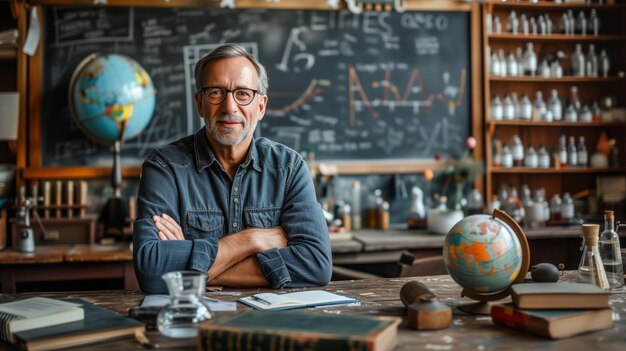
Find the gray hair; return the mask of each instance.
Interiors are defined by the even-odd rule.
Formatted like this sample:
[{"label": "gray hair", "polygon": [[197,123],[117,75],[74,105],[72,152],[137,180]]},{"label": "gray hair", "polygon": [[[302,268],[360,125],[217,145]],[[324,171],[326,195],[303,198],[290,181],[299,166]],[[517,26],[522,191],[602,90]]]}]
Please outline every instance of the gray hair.
[{"label": "gray hair", "polygon": [[238,44],[232,43],[227,43],[217,47],[197,62],[195,68],[195,77],[196,91],[200,91],[202,88],[202,84],[201,80],[204,74],[204,70],[207,64],[216,60],[224,58],[244,57],[250,61],[256,70],[259,77],[259,85],[258,90],[261,95],[266,95],[269,85],[267,72],[263,65],[253,56],[245,50],[245,48]]}]

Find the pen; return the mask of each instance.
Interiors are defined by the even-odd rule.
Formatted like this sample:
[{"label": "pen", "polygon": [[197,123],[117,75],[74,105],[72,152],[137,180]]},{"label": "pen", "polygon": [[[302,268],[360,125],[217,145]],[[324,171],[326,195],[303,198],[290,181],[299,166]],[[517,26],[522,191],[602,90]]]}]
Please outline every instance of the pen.
[{"label": "pen", "polygon": [[271,305],[271,302],[268,301],[256,295],[251,295],[250,297],[254,300],[263,303],[270,305]]}]

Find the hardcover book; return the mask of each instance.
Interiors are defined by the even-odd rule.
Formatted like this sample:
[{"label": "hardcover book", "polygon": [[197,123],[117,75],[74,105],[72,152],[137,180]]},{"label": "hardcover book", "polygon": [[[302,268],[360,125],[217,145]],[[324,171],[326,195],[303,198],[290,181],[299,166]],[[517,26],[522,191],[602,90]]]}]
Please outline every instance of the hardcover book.
[{"label": "hardcover book", "polygon": [[121,315],[117,313],[81,300],[72,300],[70,301],[80,303],[85,313],[85,318],[79,321],[14,333],[16,345],[21,349],[26,350],[51,350],[76,346],[91,344],[112,339],[133,336],[137,333],[143,334],[145,327],[143,323]]},{"label": "hardcover book", "polygon": [[204,351],[213,350],[248,351],[264,350],[317,351],[341,351],[358,350],[381,351],[391,350],[396,343],[397,335],[397,326],[402,320],[398,318],[337,314],[327,314],[299,311],[250,311],[245,313],[216,320],[199,325],[199,349]]},{"label": "hardcover book", "polygon": [[526,309],[571,309],[594,308],[609,308],[609,292],[599,288],[592,284],[561,282],[556,283],[525,283],[512,285],[511,290],[511,298],[516,307]]},{"label": "hardcover book", "polygon": [[12,334],[17,332],[81,320],[84,318],[84,311],[78,304],[65,301],[41,297],[33,297],[0,304],[0,338],[6,341],[13,342]]},{"label": "hardcover book", "polygon": [[304,291],[283,294],[267,293],[259,293],[239,299],[239,301],[254,308],[264,310],[283,310],[319,306],[352,303],[357,301],[352,298],[320,290],[308,290]]},{"label": "hardcover book", "polygon": [[500,324],[512,328],[548,338],[557,339],[564,338],[587,332],[596,331],[613,327],[612,312],[611,308],[597,309],[531,310],[524,310],[516,308],[511,304],[504,304],[491,306],[491,316],[494,323]]}]

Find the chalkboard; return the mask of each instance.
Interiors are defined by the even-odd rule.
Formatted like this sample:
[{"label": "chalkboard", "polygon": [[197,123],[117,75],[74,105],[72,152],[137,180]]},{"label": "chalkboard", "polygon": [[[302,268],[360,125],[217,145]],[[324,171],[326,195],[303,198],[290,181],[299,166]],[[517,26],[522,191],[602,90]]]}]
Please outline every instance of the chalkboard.
[{"label": "chalkboard", "polygon": [[137,60],[151,75],[157,91],[157,107],[152,121],[142,134],[124,143],[122,153],[123,165],[139,165],[152,149],[197,131],[202,125],[193,101],[194,82],[193,67],[196,61],[221,42],[236,42],[242,44],[268,68],[270,84],[267,114],[258,127],[257,134],[285,144],[299,151],[314,152],[317,160],[366,160],[431,159],[437,153],[448,155],[460,152],[470,131],[470,12],[364,12],[358,15],[345,11],[281,10],[240,10],[199,8],[89,7],[45,6],[44,11],[44,43],[41,133],[43,166],[111,165],[111,148],[97,144],[86,138],[72,121],[67,103],[67,93],[71,75],[83,58],[94,52],[124,54]]}]

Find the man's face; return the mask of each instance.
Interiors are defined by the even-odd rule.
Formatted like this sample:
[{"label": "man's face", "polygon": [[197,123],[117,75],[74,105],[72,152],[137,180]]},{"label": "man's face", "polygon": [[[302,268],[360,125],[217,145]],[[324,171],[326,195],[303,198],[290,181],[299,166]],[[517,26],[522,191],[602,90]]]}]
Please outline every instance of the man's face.
[{"label": "man's face", "polygon": [[[227,92],[224,101],[218,104],[212,104],[204,97],[202,92],[195,92],[195,98],[198,110],[205,122],[205,127],[208,137],[225,146],[232,146],[244,144],[247,148],[257,124],[264,116],[267,96],[256,94],[251,103],[245,106],[240,106],[235,100],[232,92]],[[218,59],[205,67],[202,87],[221,87],[229,90],[244,88],[259,90],[259,77],[253,65],[244,57]]]}]

